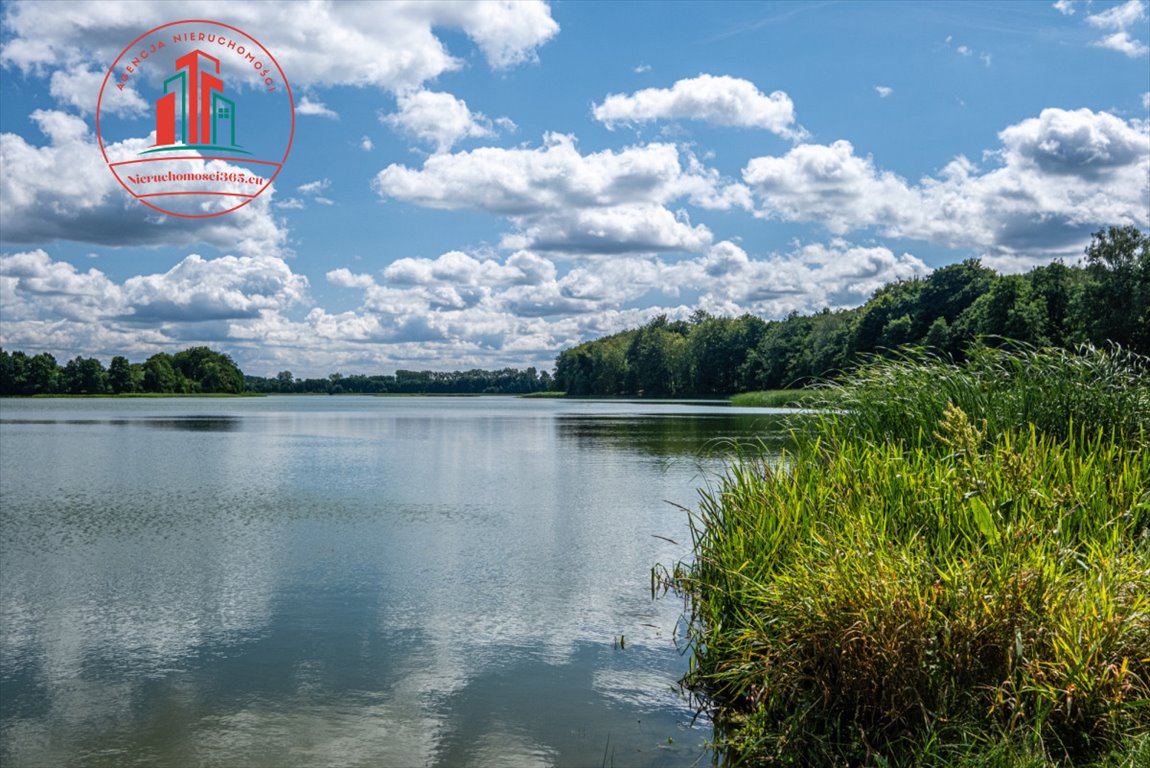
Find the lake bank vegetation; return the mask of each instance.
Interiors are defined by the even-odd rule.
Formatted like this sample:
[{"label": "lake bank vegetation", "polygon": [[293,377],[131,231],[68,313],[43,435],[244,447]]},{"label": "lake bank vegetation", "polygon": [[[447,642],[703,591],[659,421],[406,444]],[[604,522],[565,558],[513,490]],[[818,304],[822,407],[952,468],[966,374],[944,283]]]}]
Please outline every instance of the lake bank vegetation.
[{"label": "lake bank vegetation", "polygon": [[574,396],[641,396],[658,397],[711,396],[770,390],[796,389],[850,368],[864,355],[885,354],[905,345],[925,346],[960,360],[975,339],[1008,338],[1041,346],[1072,347],[1080,343],[1104,344],[1110,341],[1142,354],[1150,354],[1150,237],[1130,225],[1096,232],[1080,267],[1055,262],[1021,275],[1000,275],[972,260],[935,269],[927,278],[896,282],[882,287],[861,307],[767,321],[749,314],[736,318],[713,317],[699,310],[689,321],[670,321],[663,315],[638,328],[580,344],[558,355],[553,387]]},{"label": "lake bank vegetation", "polygon": [[1011,766],[1143,766],[1150,762],[1150,359],[1114,346],[1069,350],[1010,345],[972,348],[964,364],[922,353],[870,360],[830,389],[832,407],[795,424],[795,442],[781,457],[746,453],[706,490],[692,519],[693,558],[653,572],[653,588],[670,589],[686,599],[692,664],[682,685],[715,718],[717,753],[738,765]]},{"label": "lake bank vegetation", "polygon": [[810,388],[808,389],[796,389],[757,391],[741,393],[733,395],[728,399],[731,405],[737,407],[785,408],[799,408],[825,404],[828,391],[824,389]]},{"label": "lake bank vegetation", "polygon": [[195,347],[174,354],[158,353],[142,363],[132,363],[122,356],[113,357],[108,367],[95,357],[78,356],[61,366],[50,353],[29,354],[0,349],[0,396],[122,396],[240,394],[288,394],[457,395],[503,394],[508,395],[547,394],[552,384],[551,373],[530,367],[525,369],[477,370],[447,372],[398,370],[394,375],[343,375],[338,373],[316,378],[297,378],[288,370],[271,377],[246,376],[228,355],[206,347]]},{"label": "lake bank vegetation", "polygon": [[58,364],[54,356],[46,352],[30,356],[21,351],[10,352],[0,349],[0,396],[106,395],[159,395],[240,394],[244,392],[244,375],[229,355],[205,347],[193,347],[174,354],[160,353],[151,356],[144,363],[132,363],[124,356],[113,356],[107,369],[98,358],[77,356],[63,365]]}]

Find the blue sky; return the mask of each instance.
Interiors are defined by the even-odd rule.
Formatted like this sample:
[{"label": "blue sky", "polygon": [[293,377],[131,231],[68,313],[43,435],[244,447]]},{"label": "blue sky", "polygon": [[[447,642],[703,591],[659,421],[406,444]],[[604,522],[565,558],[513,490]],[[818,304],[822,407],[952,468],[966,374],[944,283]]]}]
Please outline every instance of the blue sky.
[{"label": "blue sky", "polygon": [[[298,375],[534,365],[549,369],[559,349],[666,314],[685,318],[698,307],[727,316],[749,311],[767,318],[861,304],[877,286],[973,256],[1006,273],[1080,255],[1092,231],[1113,224],[1150,228],[1150,14],[1145,0],[1117,2],[417,3],[4,2],[0,54],[0,342],[6,349],[134,359],[203,343],[231,353],[248,374],[271,375],[286,368]],[[95,138],[94,106],[107,68],[128,42],[154,26],[185,18],[207,18],[242,28],[274,53],[293,88],[297,124],[291,155],[270,190],[237,212],[206,220],[158,215],[127,195],[105,165]],[[147,94],[124,105],[122,119],[148,125]]]}]

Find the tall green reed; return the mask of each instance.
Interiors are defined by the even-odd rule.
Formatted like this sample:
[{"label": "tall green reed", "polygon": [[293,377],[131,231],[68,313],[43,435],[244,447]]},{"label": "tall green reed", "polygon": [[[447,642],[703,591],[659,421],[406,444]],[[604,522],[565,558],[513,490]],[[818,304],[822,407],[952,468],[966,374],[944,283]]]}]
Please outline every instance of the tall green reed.
[{"label": "tall green reed", "polygon": [[658,572],[660,586],[685,596],[691,620],[692,665],[683,685],[715,714],[721,755],[760,764],[976,764],[987,755],[1023,755],[1009,764],[1084,764],[1138,749],[1137,734],[1150,731],[1150,455],[1146,449],[1145,394],[1128,390],[1145,384],[1145,362],[1116,350],[1085,350],[1075,355],[1016,349],[978,351],[964,368],[933,360],[874,361],[843,387],[845,398],[778,463],[747,453],[704,493],[691,520],[695,559]]},{"label": "tall green reed", "polygon": [[958,364],[924,350],[908,349],[895,358],[872,358],[853,371],[847,379],[827,386],[827,418],[835,424],[818,423],[817,430],[855,438],[882,440],[895,439],[914,445],[933,442],[933,430],[948,403],[955,405],[977,423],[985,419],[990,435],[1035,426],[1043,433],[1065,438],[1075,429],[1100,430],[1130,439],[1150,430],[1150,358],[1116,347],[1040,348],[1018,343],[1005,343],[997,347],[981,346],[969,350],[965,363]]}]

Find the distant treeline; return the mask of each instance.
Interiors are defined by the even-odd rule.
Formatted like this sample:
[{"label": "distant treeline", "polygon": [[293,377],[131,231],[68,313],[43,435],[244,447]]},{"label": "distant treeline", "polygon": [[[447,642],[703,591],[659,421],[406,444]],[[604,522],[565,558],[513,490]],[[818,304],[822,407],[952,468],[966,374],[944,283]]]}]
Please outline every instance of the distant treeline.
[{"label": "distant treeline", "polygon": [[400,370],[394,375],[343,375],[335,373],[323,378],[296,379],[289,370],[274,377],[246,376],[228,355],[203,347],[194,347],[174,354],[159,353],[140,363],[133,363],[123,356],[113,356],[107,369],[98,358],[78,356],[61,367],[49,352],[32,355],[0,349],[0,396],[133,394],[138,393],[217,394],[261,393],[370,394],[522,394],[549,390],[552,385],[551,373],[533,368],[445,372]]},{"label": "distant treeline", "polygon": [[228,355],[200,346],[172,354],[163,353],[155,354],[142,363],[132,363],[124,356],[114,356],[106,369],[98,358],[77,356],[61,367],[50,353],[42,353],[30,356],[21,351],[11,352],[0,349],[0,396],[54,395],[58,394],[87,395],[149,393],[186,394],[238,394],[244,391],[244,375]]},{"label": "distant treeline", "polygon": [[882,287],[860,308],[804,316],[794,313],[780,321],[765,321],[749,314],[736,318],[715,318],[699,310],[689,321],[670,321],[663,315],[641,327],[582,344],[559,354],[553,384],[570,395],[634,395],[657,396],[716,395],[797,387],[847,368],[862,355],[885,352],[907,344],[928,346],[959,359],[975,338],[994,345],[997,337],[1050,346],[1113,342],[1143,354],[1150,354],[1150,238],[1133,226],[1112,228],[1094,234],[1083,267],[1069,267],[1058,261],[1021,275],[1002,276],[972,260],[936,269],[928,278],[897,282]]},{"label": "distant treeline", "polygon": [[356,375],[344,376],[336,372],[324,378],[297,379],[290,371],[283,371],[271,378],[251,376],[245,378],[247,391],[259,393],[368,394],[522,394],[550,390],[552,383],[550,372],[539,373],[533,366],[523,370],[508,368],[493,371],[477,370],[447,372],[398,370],[395,375]]}]

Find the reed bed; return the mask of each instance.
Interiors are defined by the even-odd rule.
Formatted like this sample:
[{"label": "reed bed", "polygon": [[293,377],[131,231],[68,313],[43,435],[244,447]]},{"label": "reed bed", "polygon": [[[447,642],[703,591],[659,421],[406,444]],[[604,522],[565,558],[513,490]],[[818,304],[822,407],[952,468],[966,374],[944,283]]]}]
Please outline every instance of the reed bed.
[{"label": "reed bed", "polygon": [[1079,429],[1091,433],[1101,430],[1130,440],[1150,431],[1150,358],[1117,347],[1039,348],[1011,342],[998,347],[982,346],[971,349],[962,365],[920,349],[911,349],[894,358],[871,358],[844,380],[813,391],[827,393],[821,403],[835,424],[818,424],[818,431],[867,440],[900,440],[911,446],[934,441],[935,427],[948,404],[955,405],[976,421],[986,420],[990,435],[1035,426],[1043,433],[1062,438]]},{"label": "reed bed", "polygon": [[870,362],[836,394],[836,411],[801,429],[796,444],[779,462],[748,452],[704,492],[692,518],[693,560],[653,571],[653,588],[681,593],[689,610],[692,663],[682,685],[716,717],[716,757],[747,765],[1145,766],[1150,763],[1150,463],[1147,439],[1147,360],[1116,350],[1080,350],[1075,354],[1016,348],[978,352],[965,367],[922,358]]},{"label": "reed bed", "polygon": [[802,408],[822,404],[827,398],[827,390],[810,388],[810,389],[769,390],[740,393],[730,397],[731,405],[737,407],[795,408]]}]

